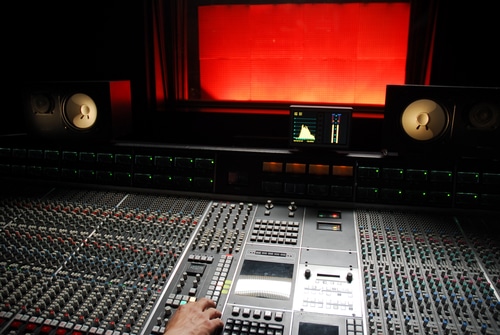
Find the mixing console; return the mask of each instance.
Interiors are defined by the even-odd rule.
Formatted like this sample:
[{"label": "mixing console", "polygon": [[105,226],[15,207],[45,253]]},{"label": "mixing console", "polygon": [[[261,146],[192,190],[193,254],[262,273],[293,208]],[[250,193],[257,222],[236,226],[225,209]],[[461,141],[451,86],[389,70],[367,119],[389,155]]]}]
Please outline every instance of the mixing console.
[{"label": "mixing console", "polygon": [[380,208],[346,208],[300,204],[290,201],[247,199],[227,200],[179,195],[136,193],[119,190],[79,189],[64,187],[52,189],[32,185],[5,191],[0,200],[0,334],[85,335],[162,334],[168,321],[180,305],[206,296],[216,301],[225,325],[219,334],[317,334],[321,335],[416,334],[500,334],[500,242],[498,238],[499,218],[488,214],[430,212]]}]

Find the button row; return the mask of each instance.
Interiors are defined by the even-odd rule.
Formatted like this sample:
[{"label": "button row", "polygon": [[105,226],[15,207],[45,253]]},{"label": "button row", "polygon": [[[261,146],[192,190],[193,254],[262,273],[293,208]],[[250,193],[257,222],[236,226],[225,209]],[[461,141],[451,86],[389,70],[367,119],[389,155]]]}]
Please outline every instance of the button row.
[{"label": "button row", "polygon": [[228,319],[225,325],[223,335],[247,334],[268,335],[284,335],[284,326],[279,324],[275,324],[259,322],[244,321],[236,319]]},{"label": "button row", "polygon": [[279,311],[278,311],[274,313],[272,311],[268,310],[263,311],[259,309],[252,310],[249,308],[245,308],[241,309],[240,307],[236,306],[234,306],[232,310],[232,316],[240,316],[240,315],[246,318],[252,317],[255,319],[260,319],[261,317],[266,320],[272,320],[274,314],[274,320],[280,323],[283,319],[283,312]]}]

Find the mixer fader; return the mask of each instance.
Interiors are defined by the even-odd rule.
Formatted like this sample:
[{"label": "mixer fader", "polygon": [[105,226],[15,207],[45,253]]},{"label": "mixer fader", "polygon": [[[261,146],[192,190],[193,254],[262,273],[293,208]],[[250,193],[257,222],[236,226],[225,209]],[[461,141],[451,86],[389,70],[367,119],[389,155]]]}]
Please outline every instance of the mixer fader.
[{"label": "mixer fader", "polygon": [[117,335],[162,334],[169,320],[182,305],[206,296],[216,301],[225,323],[219,334],[331,335],[406,334],[499,334],[500,247],[496,232],[499,224],[497,216],[474,216],[379,209],[344,208],[297,203],[293,201],[250,199],[209,199],[202,197],[90,189],[58,188],[39,188],[32,185],[6,192],[0,199],[0,334],[83,335],[90,334]]}]

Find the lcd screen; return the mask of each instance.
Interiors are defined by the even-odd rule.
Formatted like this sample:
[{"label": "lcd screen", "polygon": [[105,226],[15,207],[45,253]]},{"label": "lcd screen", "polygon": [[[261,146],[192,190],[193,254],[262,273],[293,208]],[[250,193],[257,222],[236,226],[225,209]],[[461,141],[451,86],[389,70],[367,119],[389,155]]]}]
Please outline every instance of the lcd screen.
[{"label": "lcd screen", "polygon": [[311,334],[320,335],[338,335],[339,333],[339,327],[334,325],[325,325],[301,322],[299,325],[299,335],[307,335]]},{"label": "lcd screen", "polygon": [[290,146],[297,148],[330,148],[335,149],[348,148],[349,144],[351,128],[352,108],[348,107],[322,106],[294,105],[290,105]]},{"label": "lcd screen", "polygon": [[262,298],[282,300],[288,300],[291,294],[293,271],[293,264],[269,262],[258,261],[254,260],[244,260],[241,271],[236,283],[235,290],[235,294],[244,296],[248,296]]}]

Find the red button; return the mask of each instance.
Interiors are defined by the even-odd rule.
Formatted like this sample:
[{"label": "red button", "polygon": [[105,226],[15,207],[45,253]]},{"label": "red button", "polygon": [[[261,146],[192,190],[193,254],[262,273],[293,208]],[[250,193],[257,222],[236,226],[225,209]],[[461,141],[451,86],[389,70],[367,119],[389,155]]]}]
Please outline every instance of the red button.
[{"label": "red button", "polygon": [[45,325],[43,326],[42,327],[40,331],[41,334],[49,334],[53,329],[52,327]]}]

